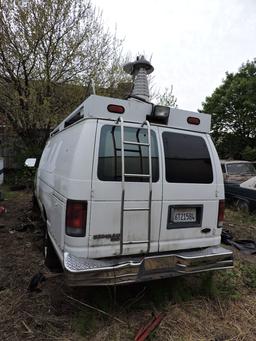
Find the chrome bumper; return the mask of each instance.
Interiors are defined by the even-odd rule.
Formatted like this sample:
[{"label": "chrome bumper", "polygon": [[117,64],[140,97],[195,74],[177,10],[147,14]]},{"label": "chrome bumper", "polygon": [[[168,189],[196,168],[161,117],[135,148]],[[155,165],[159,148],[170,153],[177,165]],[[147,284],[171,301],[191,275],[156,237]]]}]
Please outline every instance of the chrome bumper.
[{"label": "chrome bumper", "polygon": [[66,283],[70,286],[89,286],[114,285],[145,281],[170,277],[213,270],[225,269],[233,267],[233,252],[220,246],[215,246],[202,249],[194,250],[189,250],[173,252],[144,256],[131,256],[103,259],[95,259],[79,258],[67,253],[64,254],[64,270]]}]

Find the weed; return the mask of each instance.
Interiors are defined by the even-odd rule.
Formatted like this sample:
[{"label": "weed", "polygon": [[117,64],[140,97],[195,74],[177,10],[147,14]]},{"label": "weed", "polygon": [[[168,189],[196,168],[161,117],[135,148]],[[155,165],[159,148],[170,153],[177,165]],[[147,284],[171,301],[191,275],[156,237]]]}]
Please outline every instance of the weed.
[{"label": "weed", "polygon": [[189,279],[184,277],[181,277],[173,278],[172,285],[172,300],[177,303],[190,300],[195,293],[194,288],[195,290],[195,286],[194,286],[196,279],[194,276],[190,276]]},{"label": "weed", "polygon": [[97,313],[91,312],[79,311],[74,317],[72,321],[72,329],[79,333],[82,336],[87,336],[91,334],[96,330],[98,329],[99,321],[99,317]]},{"label": "weed", "polygon": [[214,297],[218,297],[219,296],[223,299],[239,299],[240,295],[239,287],[240,289],[242,285],[241,274],[241,270],[239,265],[238,263],[237,267],[231,270],[220,271],[215,273],[215,282],[213,288],[212,296]]},{"label": "weed", "polygon": [[147,296],[149,296],[151,302],[156,308],[161,307],[163,307],[168,304],[169,301],[171,296],[171,281],[169,280],[166,280],[162,281],[155,281],[147,284]]},{"label": "weed", "polygon": [[256,264],[252,264],[244,263],[242,267],[243,281],[245,284],[246,285],[251,288],[256,288]]},{"label": "weed", "polygon": [[157,334],[157,330],[155,330],[151,332],[147,338],[148,341],[153,341],[158,339]]},{"label": "weed", "polygon": [[256,215],[245,213],[240,211],[236,211],[232,209],[225,209],[225,220],[230,221],[231,221],[234,223],[239,223],[244,225],[251,224],[256,225]]},{"label": "weed", "polygon": [[204,296],[212,298],[216,296],[217,294],[216,284],[213,272],[207,272],[201,274],[201,284],[199,288],[200,292],[198,293]]},{"label": "weed", "polygon": [[192,276],[188,276],[176,279],[176,284],[173,288],[172,294],[173,300],[177,303],[185,301],[191,300],[196,297],[208,297],[213,299],[217,297],[220,297],[224,299],[235,299],[239,298],[240,294],[239,288],[240,288],[242,284],[241,276],[241,270],[239,264],[236,269],[216,272],[207,272],[200,274]]},{"label": "weed", "polygon": [[9,200],[15,197],[16,195],[17,194],[13,191],[10,191],[9,186],[5,184],[3,185],[1,185],[0,188],[0,192],[2,192],[4,197],[4,200]]}]

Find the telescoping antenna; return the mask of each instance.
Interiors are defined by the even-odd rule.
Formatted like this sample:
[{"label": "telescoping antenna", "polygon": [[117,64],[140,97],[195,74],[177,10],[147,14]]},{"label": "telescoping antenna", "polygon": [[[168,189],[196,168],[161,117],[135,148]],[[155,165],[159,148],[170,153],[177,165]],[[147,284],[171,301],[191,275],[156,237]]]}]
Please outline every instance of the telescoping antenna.
[{"label": "telescoping antenna", "polygon": [[150,63],[150,62],[145,59],[143,55],[137,57],[136,61],[125,64],[123,68],[125,72],[133,76],[133,88],[130,97],[138,98],[139,99],[144,101],[149,102],[149,89],[147,75],[153,72],[154,70],[153,66]]}]

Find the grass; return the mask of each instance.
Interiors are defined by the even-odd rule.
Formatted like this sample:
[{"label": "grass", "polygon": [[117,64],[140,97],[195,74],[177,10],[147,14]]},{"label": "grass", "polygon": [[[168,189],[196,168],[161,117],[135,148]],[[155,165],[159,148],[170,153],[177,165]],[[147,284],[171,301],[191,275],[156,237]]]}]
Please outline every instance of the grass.
[{"label": "grass", "polygon": [[245,225],[248,224],[252,225],[256,225],[256,215],[254,214],[249,214],[244,212],[238,211],[237,211],[231,207],[225,209],[225,218],[226,222],[229,222],[235,224],[241,224]]},{"label": "grass", "polygon": [[0,192],[2,192],[4,197],[4,200],[11,200],[18,197],[22,198],[24,194],[24,191],[22,190],[11,190],[12,185],[6,184],[0,185]]},{"label": "grass", "polygon": [[72,321],[72,329],[79,333],[82,336],[89,336],[91,335],[100,327],[101,323],[101,316],[98,314],[94,312],[88,311],[78,311],[80,312],[76,313]]},{"label": "grass", "polygon": [[[223,307],[228,306],[232,302],[239,302],[242,296],[244,286],[249,287],[256,285],[256,271],[251,272],[251,268],[238,263],[237,267],[233,270],[202,273],[197,275],[180,277],[145,283],[142,285],[132,285],[116,288],[116,299],[114,303],[113,296],[114,289],[101,288],[91,289],[86,302],[106,311],[112,315],[120,318],[128,323],[127,327],[123,327],[115,323],[112,319],[90,310],[77,312],[74,316],[72,322],[72,329],[81,336],[89,339],[100,330],[103,330],[112,324],[116,325],[115,329],[108,331],[108,335],[111,340],[120,340],[124,339],[131,340],[134,338],[134,332],[151,320],[153,313],[165,312],[169,317],[174,307],[179,307],[179,311],[188,305],[193,310],[194,305],[193,318],[197,319],[202,312],[204,303],[210,305],[213,310],[220,305]],[[159,339],[157,330],[150,334],[149,340],[155,340]],[[202,303],[202,307],[198,310],[198,304]],[[136,297],[141,297],[137,302]],[[187,314],[184,310],[181,314]],[[101,301],[104,296],[104,302]],[[112,294],[108,293],[112,290]],[[135,323],[138,327],[134,326]]]},{"label": "grass", "polygon": [[0,192],[2,192],[4,197],[4,200],[9,200],[15,197],[16,195],[16,193],[15,192],[10,190],[10,186],[5,184],[3,185],[1,185],[0,188]]},{"label": "grass", "polygon": [[[121,286],[116,288],[105,287],[85,288],[66,288],[61,277],[51,278],[45,283],[41,293],[27,294],[26,288],[31,277],[39,268],[39,264],[42,260],[34,234],[29,232],[9,234],[7,229],[1,229],[1,237],[2,243],[0,249],[5,257],[6,266],[3,267],[0,297],[0,313],[3,323],[0,327],[2,339],[3,329],[9,340],[27,338],[70,340],[95,340],[110,341],[133,340],[139,330],[149,322],[154,314],[165,312],[165,316],[161,323],[150,336],[147,340],[176,341],[201,341],[212,340],[219,341],[230,340],[237,341],[254,340],[256,333],[256,255],[248,256],[237,250],[235,252],[235,269],[203,273],[132,285]],[[243,214],[227,209],[225,226],[233,233],[235,239],[246,239],[250,237],[255,240],[255,217]],[[8,209],[7,217],[9,226],[14,226],[20,223],[20,219],[31,206],[29,193],[23,191],[15,192],[9,191],[8,186],[3,186],[4,190],[14,199],[5,202]],[[65,299],[63,293],[103,310],[111,315],[110,317],[74,302]],[[21,321],[25,322],[27,327],[32,330],[31,334]],[[112,317],[122,320],[125,324],[119,322]],[[29,241],[33,247],[26,246]]]},{"label": "grass", "polygon": [[244,263],[242,269],[243,281],[246,286],[250,288],[255,289],[256,287],[256,264],[252,264]]}]

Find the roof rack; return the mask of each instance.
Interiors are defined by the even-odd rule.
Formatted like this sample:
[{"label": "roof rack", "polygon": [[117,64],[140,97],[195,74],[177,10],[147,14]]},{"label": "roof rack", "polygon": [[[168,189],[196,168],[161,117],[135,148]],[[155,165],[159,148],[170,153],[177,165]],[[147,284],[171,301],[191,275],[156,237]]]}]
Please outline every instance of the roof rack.
[{"label": "roof rack", "polygon": [[73,116],[67,118],[64,122],[64,128],[65,128],[82,119],[83,117],[84,119],[84,114],[81,114],[81,111],[77,111],[79,112],[74,113],[74,115],[71,115]]}]

